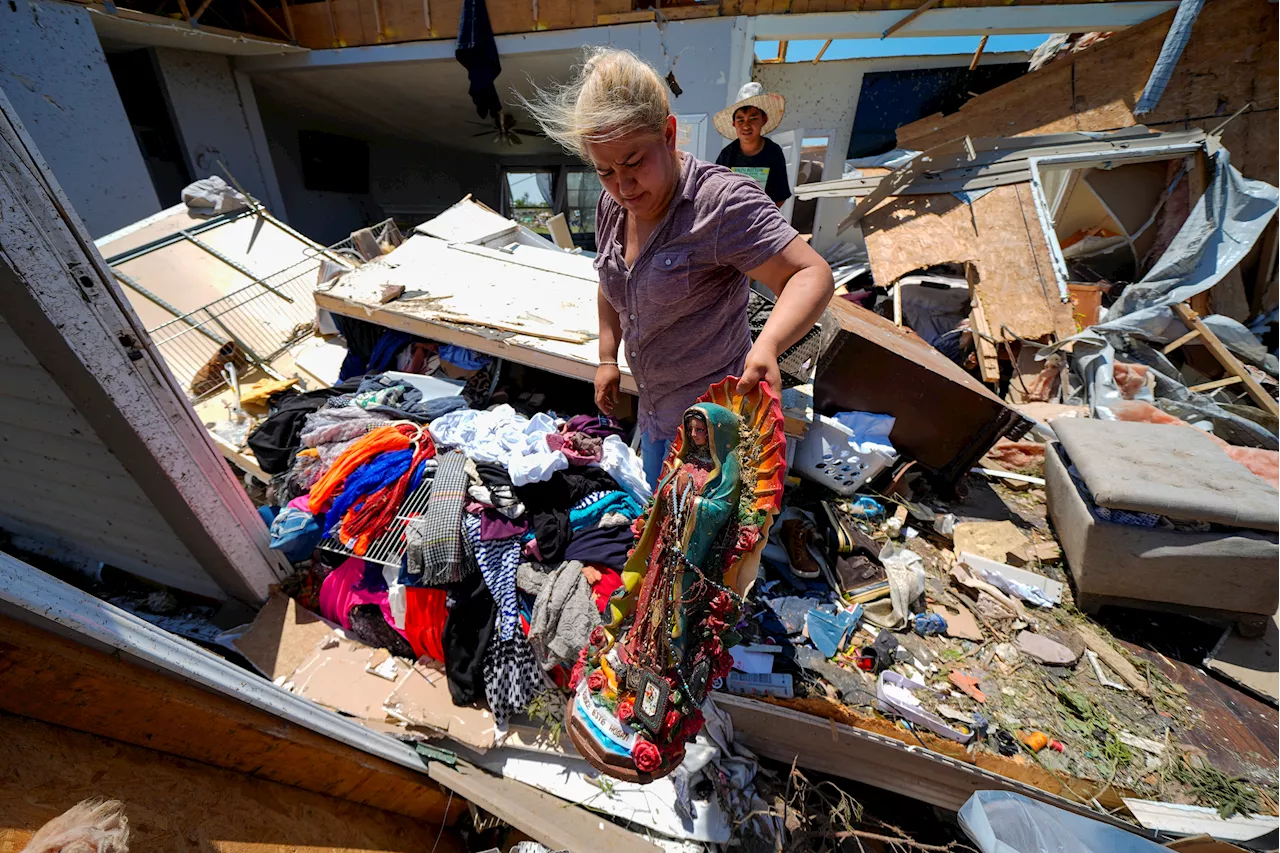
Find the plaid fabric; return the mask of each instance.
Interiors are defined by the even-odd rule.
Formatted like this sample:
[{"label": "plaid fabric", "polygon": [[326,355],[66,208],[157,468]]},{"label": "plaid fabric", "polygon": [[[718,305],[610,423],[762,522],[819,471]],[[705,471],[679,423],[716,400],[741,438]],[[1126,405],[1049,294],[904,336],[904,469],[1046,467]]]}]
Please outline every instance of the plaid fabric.
[{"label": "plaid fabric", "polygon": [[461,522],[469,481],[465,468],[466,456],[457,450],[437,457],[437,466],[426,511],[423,515],[413,519],[405,526],[406,543],[405,574],[411,586],[438,586],[463,580],[467,573],[464,561]]}]

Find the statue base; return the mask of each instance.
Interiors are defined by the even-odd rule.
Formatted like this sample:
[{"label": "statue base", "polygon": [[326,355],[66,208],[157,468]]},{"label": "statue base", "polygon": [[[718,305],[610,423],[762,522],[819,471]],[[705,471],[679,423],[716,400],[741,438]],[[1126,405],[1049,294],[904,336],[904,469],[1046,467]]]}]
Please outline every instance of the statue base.
[{"label": "statue base", "polygon": [[624,781],[645,784],[666,776],[675,770],[683,760],[683,749],[678,760],[665,763],[652,773],[645,773],[637,769],[632,758],[607,749],[601,746],[574,710],[575,701],[571,698],[566,709],[566,722],[565,727],[576,750],[592,767],[609,776]]}]

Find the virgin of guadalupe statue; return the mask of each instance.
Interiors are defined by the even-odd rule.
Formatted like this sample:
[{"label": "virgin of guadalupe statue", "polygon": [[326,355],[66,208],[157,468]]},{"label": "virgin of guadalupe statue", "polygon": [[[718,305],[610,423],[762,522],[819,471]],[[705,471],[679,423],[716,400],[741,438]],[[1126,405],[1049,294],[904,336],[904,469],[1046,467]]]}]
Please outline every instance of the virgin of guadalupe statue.
[{"label": "virgin of guadalupe statue", "polygon": [[597,769],[623,780],[645,782],[668,774],[683,760],[684,746],[703,727],[701,705],[712,686],[727,675],[733,661],[729,650],[737,641],[742,599],[753,582],[768,529],[781,504],[785,466],[783,419],[779,398],[763,383],[746,396],[736,394],[736,377],[725,378],[687,410],[665,463],[654,497],[636,524],[638,541],[622,573],[623,584],[610,602],[606,625],[596,628],[573,670],[566,726],[577,749]]}]

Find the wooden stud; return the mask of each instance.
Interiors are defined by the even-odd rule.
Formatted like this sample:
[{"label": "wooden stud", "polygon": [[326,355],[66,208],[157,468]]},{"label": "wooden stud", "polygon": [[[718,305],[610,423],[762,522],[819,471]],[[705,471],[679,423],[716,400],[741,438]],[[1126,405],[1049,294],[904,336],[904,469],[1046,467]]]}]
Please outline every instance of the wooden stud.
[{"label": "wooden stud", "polygon": [[1242,377],[1234,375],[1213,381],[1204,383],[1189,387],[1189,390],[1195,392],[1202,392],[1232,385],[1239,383],[1243,381]]},{"label": "wooden stud", "polygon": [[821,61],[825,53],[832,43],[832,39],[827,39],[824,43],[815,57],[812,61],[814,65]]},{"label": "wooden stud", "polygon": [[189,24],[194,23],[192,16],[187,5],[186,0],[178,0],[178,4],[181,12]]},{"label": "wooden stud", "polygon": [[281,0],[281,4],[287,27],[290,39],[296,46],[297,43],[296,34],[292,16],[288,0]]},{"label": "wooden stud", "polygon": [[893,283],[893,320],[895,324],[900,327],[903,325],[902,300],[901,287],[902,287],[901,281]]},{"label": "wooden stud", "polygon": [[1163,349],[1163,353],[1167,355],[1171,353],[1185,344],[1200,336],[1200,332],[1194,329],[1169,344]]},{"label": "wooden stud", "polygon": [[1252,376],[1238,359],[1202,321],[1197,313],[1189,306],[1183,303],[1173,305],[1173,309],[1188,327],[1199,332],[1205,345],[1228,373],[1238,377],[1244,384],[1250,397],[1265,411],[1275,417],[1280,417],[1280,406]]},{"label": "wooden stud", "polygon": [[284,29],[273,17],[268,14],[256,0],[248,0],[251,6],[259,12],[266,20],[270,22],[281,35],[286,38],[290,38],[289,32]]},{"label": "wooden stud", "polygon": [[886,38],[904,27],[913,21],[918,17],[939,3],[941,0],[924,0],[924,2],[919,6],[900,19],[883,32],[881,38]]},{"label": "wooden stud", "polygon": [[[991,339],[991,334],[980,299],[975,286],[971,283],[972,305],[970,318],[980,376],[983,382],[997,385],[1000,377],[999,368],[999,356],[997,348]],[[976,284],[976,274],[971,277]]]},{"label": "wooden stud", "polygon": [[197,22],[201,16],[208,8],[214,0],[203,0],[203,1],[192,17],[192,20]]},{"label": "wooden stud", "polygon": [[778,56],[778,61],[784,63],[786,62],[787,53],[789,46],[789,42],[785,40],[779,41]]},{"label": "wooden stud", "polygon": [[989,36],[983,35],[977,47],[973,56],[968,71],[973,72],[977,68],[986,46],[988,42]]}]

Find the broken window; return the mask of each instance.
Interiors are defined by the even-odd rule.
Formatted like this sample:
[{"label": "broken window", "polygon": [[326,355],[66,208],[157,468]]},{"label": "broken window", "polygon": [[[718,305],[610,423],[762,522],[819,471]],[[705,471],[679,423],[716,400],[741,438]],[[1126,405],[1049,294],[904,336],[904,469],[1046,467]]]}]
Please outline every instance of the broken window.
[{"label": "broken window", "polygon": [[518,170],[510,169],[505,171],[504,180],[506,215],[528,228],[546,236],[550,235],[548,220],[554,213],[554,196],[555,174],[552,169],[530,170]]},{"label": "broken window", "polygon": [[584,169],[568,169],[566,176],[565,200],[563,207],[569,227],[579,245],[584,245],[589,242],[593,249],[596,226],[596,208],[602,190],[602,186],[594,170]]},{"label": "broken window", "polygon": [[1191,184],[1203,180],[1196,153],[1182,153],[1121,159],[1036,164],[1037,181],[1046,236],[1054,236],[1051,247],[1058,277],[1072,295],[1082,328],[1095,323],[1100,305],[1110,305],[1128,283],[1140,280],[1159,258],[1188,215],[1191,204]]}]

